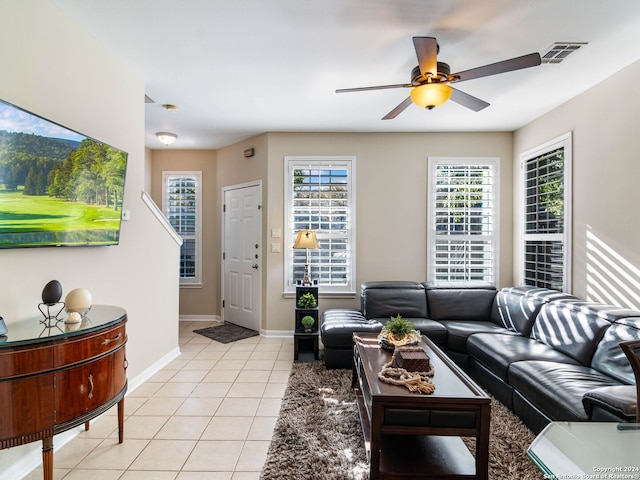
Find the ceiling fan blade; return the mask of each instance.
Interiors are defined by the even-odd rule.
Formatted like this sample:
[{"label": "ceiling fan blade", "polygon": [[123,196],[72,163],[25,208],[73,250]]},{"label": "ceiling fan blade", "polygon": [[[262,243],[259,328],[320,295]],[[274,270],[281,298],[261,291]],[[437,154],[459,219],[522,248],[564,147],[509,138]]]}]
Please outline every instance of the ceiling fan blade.
[{"label": "ceiling fan blade", "polygon": [[382,120],[386,120],[393,119],[396,117],[412,104],[412,102],[411,97],[407,97],[407,98],[382,118]]},{"label": "ceiling fan blade", "polygon": [[358,87],[352,88],[338,89],[334,92],[338,93],[355,92],[361,91],[378,90],[389,89],[400,88],[404,88],[415,87],[411,84],[394,84],[392,85],[371,86],[365,87]]},{"label": "ceiling fan blade", "polygon": [[432,37],[413,37],[413,41],[420,68],[420,72],[424,75],[428,74],[437,75],[437,50],[438,48],[436,39]]},{"label": "ceiling fan blade", "polygon": [[526,55],[472,69],[453,74],[457,78],[456,82],[469,80],[483,77],[536,66],[541,64],[541,58],[539,53],[533,53]]},{"label": "ceiling fan blade", "polygon": [[459,104],[476,112],[481,110],[489,106],[490,104],[478,98],[456,89],[451,86],[452,93],[450,99],[451,100]]}]

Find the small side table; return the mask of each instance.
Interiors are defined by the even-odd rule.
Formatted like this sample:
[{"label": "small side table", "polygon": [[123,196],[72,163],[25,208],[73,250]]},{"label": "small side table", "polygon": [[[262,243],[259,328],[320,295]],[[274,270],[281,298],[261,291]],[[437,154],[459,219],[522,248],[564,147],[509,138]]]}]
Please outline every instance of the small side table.
[{"label": "small side table", "polygon": [[640,449],[640,424],[634,423],[599,422],[572,422],[561,421],[548,424],[527,449],[528,455],[547,478],[558,479],[609,479],[640,478],[640,460],[638,456]]},{"label": "small side table", "polygon": [[319,356],[319,331],[317,330],[310,332],[298,332],[294,333],[294,361],[307,362],[318,360]]}]

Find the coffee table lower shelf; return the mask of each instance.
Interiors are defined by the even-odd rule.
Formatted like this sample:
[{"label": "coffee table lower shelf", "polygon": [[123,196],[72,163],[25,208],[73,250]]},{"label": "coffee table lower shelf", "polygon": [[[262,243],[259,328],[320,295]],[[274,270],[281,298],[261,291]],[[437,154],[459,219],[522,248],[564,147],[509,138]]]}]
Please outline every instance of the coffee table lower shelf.
[{"label": "coffee table lower shelf", "polygon": [[[381,434],[381,442],[379,467],[377,478],[444,478],[477,479],[476,468],[476,460],[460,437],[452,436],[418,435],[389,435]],[[371,425],[360,389],[355,387],[356,398],[368,458],[371,462]]]}]

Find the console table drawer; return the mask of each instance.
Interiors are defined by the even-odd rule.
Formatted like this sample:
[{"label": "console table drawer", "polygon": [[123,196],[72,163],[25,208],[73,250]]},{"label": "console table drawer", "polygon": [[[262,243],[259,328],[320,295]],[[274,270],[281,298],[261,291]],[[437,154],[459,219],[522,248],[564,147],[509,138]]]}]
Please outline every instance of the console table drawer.
[{"label": "console table drawer", "polygon": [[110,352],[122,346],[126,341],[126,335],[124,323],[103,331],[98,334],[81,338],[71,340],[57,346],[54,351],[54,357],[53,361],[55,367],[62,367],[93,359]]},{"label": "console table drawer", "polygon": [[36,347],[28,346],[20,347],[16,347],[4,349],[0,354],[0,378],[4,380],[15,377],[44,373],[53,369],[53,346]]}]

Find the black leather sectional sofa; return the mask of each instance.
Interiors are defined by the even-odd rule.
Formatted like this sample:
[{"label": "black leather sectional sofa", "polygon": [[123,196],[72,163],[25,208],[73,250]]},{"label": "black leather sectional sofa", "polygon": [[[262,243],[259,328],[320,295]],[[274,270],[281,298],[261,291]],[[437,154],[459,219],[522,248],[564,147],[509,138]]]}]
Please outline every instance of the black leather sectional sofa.
[{"label": "black leather sectional sofa", "polygon": [[379,332],[385,322],[399,314],[413,322],[419,330],[443,349],[451,358],[500,401],[511,409],[536,433],[552,420],[633,422],[636,418],[636,395],[635,378],[628,360],[619,346],[619,342],[640,339],[640,312],[586,301],[558,291],[532,287],[515,287],[496,290],[492,285],[476,283],[426,283],[392,281],[364,283],[361,287],[361,310],[329,309],[322,315],[321,330],[325,364],[329,368],[351,368],[353,332]]}]

